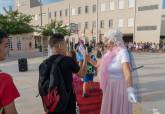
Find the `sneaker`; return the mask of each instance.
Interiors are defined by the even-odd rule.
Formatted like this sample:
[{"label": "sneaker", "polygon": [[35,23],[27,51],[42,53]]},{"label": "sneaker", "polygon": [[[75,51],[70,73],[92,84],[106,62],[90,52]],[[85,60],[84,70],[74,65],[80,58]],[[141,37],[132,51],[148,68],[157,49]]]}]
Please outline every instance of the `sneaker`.
[{"label": "sneaker", "polygon": [[90,91],[94,91],[94,87],[92,85],[90,88]]},{"label": "sneaker", "polygon": [[85,98],[89,96],[85,93],[83,93],[82,96],[83,97]]}]

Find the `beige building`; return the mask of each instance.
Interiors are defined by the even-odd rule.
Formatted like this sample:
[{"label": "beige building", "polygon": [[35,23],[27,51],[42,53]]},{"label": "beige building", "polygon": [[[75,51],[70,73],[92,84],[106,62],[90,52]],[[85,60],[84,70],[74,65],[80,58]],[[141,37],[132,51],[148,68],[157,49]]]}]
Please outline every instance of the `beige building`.
[{"label": "beige building", "polygon": [[[124,34],[124,40],[128,42],[130,41],[141,42],[152,42],[159,43],[161,37],[162,39],[165,35],[164,29],[165,27],[165,14],[163,10],[163,0],[64,0],[62,1],[40,6],[39,0],[14,0],[18,10],[24,13],[28,14],[33,15],[33,19],[32,24],[36,26],[43,26],[47,24],[51,23],[52,20],[56,20],[61,21],[65,24],[74,23],[78,25],[78,33],[71,36],[75,41],[79,37],[84,36],[88,37],[88,40],[94,39],[97,41],[103,40],[104,33],[110,30],[115,28],[119,28]],[[40,15],[42,11],[42,16]]]}]

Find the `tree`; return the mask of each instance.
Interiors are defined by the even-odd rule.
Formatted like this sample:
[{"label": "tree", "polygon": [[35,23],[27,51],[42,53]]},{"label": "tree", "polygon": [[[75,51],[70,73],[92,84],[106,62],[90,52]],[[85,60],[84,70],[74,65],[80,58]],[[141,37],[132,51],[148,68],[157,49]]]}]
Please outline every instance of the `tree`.
[{"label": "tree", "polygon": [[42,35],[45,36],[49,36],[53,35],[53,33],[57,32],[63,34],[65,36],[70,35],[70,32],[67,25],[63,25],[62,22],[59,22],[55,20],[56,21],[52,21],[50,24],[46,25],[43,29],[42,27]]},{"label": "tree", "polygon": [[7,30],[9,25],[8,21],[7,16],[0,15],[0,29],[2,29]]},{"label": "tree", "polygon": [[30,33],[34,31],[33,27],[30,25],[31,19],[32,21],[32,16],[30,15],[26,15],[22,13],[20,13],[17,11],[9,11],[5,10],[6,14],[7,15],[1,15],[0,18],[0,28],[6,31],[10,34],[14,34],[13,35],[17,34]]}]

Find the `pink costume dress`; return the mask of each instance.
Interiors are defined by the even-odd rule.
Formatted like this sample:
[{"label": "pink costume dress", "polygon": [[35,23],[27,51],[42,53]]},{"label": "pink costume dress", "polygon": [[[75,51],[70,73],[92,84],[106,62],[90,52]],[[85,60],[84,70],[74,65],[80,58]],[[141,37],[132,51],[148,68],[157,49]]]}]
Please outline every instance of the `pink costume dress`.
[{"label": "pink costume dress", "polygon": [[[103,91],[103,95],[102,102],[101,110],[100,114],[133,114],[132,108],[132,104],[128,101],[127,86],[124,77],[122,67],[122,63],[129,62],[129,56],[128,51],[124,48],[122,48],[117,51],[113,52],[109,52],[109,54],[113,54],[109,56],[109,59],[112,59],[108,61],[108,55],[106,62],[109,62],[109,64],[103,68],[107,67],[107,74],[103,73],[102,72],[101,79],[100,86]],[[102,58],[105,59],[107,58],[105,57]],[[106,61],[104,60],[101,62]],[[105,65],[103,62],[102,64]]]}]

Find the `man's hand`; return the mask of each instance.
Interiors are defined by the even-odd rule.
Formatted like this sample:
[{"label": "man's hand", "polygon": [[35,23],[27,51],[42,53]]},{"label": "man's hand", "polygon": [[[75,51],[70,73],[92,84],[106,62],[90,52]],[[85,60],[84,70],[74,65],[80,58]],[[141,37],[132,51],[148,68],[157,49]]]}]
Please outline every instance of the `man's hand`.
[{"label": "man's hand", "polygon": [[83,45],[79,45],[78,50],[85,58],[86,55],[86,51]]}]

